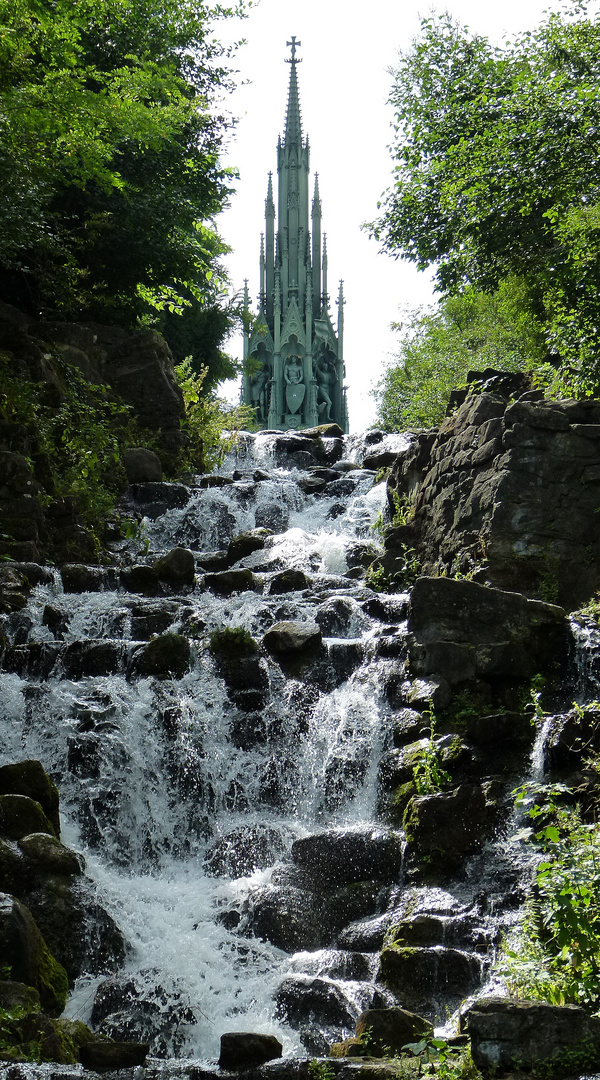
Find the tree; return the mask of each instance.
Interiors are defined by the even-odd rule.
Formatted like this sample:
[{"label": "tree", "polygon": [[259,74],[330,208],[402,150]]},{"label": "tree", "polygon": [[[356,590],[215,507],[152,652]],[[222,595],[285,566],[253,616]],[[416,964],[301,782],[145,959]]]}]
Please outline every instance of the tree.
[{"label": "tree", "polygon": [[226,52],[211,35],[214,19],[228,16],[233,9],[196,0],[68,0],[0,0],[0,179],[5,197],[0,208],[0,285],[4,298],[25,304],[31,311],[116,321],[131,327],[148,312],[164,309],[181,310],[192,295],[201,306],[214,305],[214,279],[220,275],[219,259],[225,249],[211,221],[229,198],[232,175],[219,164],[220,145],[229,123],[217,103],[230,84]]},{"label": "tree", "polygon": [[436,264],[438,290],[447,295],[471,285],[490,294],[509,276],[517,276],[527,288],[529,312],[543,330],[548,347],[581,368],[585,379],[596,380],[595,359],[600,353],[600,26],[581,4],[567,14],[550,14],[535,32],[523,34],[499,49],[455,24],[448,15],[422,20],[421,36],[399,62],[391,98],[396,116],[393,152],[395,168],[393,185],[384,197],[381,216],[371,228],[386,249],[423,267]]},{"label": "tree", "polygon": [[527,289],[519,279],[506,279],[494,294],[486,294],[469,286],[461,295],[446,297],[430,310],[411,312],[405,322],[395,326],[400,335],[399,350],[374,392],[378,405],[378,422],[388,431],[428,427],[439,424],[444,417],[451,391],[466,385],[468,371],[490,368],[512,371],[532,370],[543,364],[545,349],[543,338],[535,321],[527,312]]}]

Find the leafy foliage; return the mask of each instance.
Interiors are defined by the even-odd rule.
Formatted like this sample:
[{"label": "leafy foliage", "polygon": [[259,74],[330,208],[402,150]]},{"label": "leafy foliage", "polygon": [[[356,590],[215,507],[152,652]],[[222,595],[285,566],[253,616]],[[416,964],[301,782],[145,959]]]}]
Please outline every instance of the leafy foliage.
[{"label": "leafy foliage", "polygon": [[520,838],[534,843],[545,852],[536,868],[535,893],[527,908],[517,941],[506,945],[500,967],[512,993],[557,1004],[573,1003],[598,1008],[600,1004],[600,825],[582,825],[576,812],[562,807],[552,798],[542,802],[522,790],[516,794],[521,804],[529,802],[527,813],[535,828],[521,831]]},{"label": "leafy foliage", "polygon": [[186,418],[184,429],[188,438],[187,447],[180,453],[179,464],[180,468],[200,469],[212,468],[221,462],[226,452],[233,444],[240,430],[252,427],[254,420],[254,408],[245,405],[233,406],[211,394],[204,394],[204,383],[209,370],[202,366],[198,375],[193,371],[191,360],[188,358],[175,368],[175,373],[183,393],[186,410]]},{"label": "leafy foliage", "polygon": [[420,36],[399,62],[391,98],[396,117],[393,149],[394,183],[385,196],[380,217],[372,229],[385,248],[423,267],[436,264],[438,289],[447,295],[471,286],[492,295],[506,279],[517,278],[527,292],[527,308],[549,348],[578,369],[577,391],[590,392],[598,381],[597,362],[600,340],[600,24],[589,15],[586,2],[561,13],[549,14],[535,31],[526,33],[498,48],[454,23],[448,14],[422,19]]},{"label": "leafy foliage", "polygon": [[493,295],[468,286],[460,295],[444,297],[434,308],[409,312],[405,321],[394,325],[399,334],[399,349],[374,392],[378,405],[378,422],[388,431],[429,427],[440,423],[445,414],[451,391],[466,385],[468,371],[489,368],[511,371],[520,371],[539,368],[545,354],[545,347],[539,327],[528,312],[529,295],[522,281],[512,278],[503,282]]},{"label": "leafy foliage", "polygon": [[183,309],[191,295],[201,304],[213,303],[223,245],[210,221],[228,198],[232,176],[219,165],[219,148],[229,121],[217,108],[218,97],[229,87],[226,52],[213,37],[212,22],[231,13],[232,8],[187,0],[61,0],[0,0],[0,178],[4,195],[0,212],[0,286],[5,299],[31,310],[86,317],[132,325],[147,312]]}]

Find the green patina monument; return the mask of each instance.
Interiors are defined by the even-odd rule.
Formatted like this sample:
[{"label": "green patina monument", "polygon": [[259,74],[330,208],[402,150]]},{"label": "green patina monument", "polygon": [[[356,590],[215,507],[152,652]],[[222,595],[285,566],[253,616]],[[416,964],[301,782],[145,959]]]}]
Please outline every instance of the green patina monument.
[{"label": "green patina monument", "polygon": [[255,407],[258,427],[279,430],[300,429],[334,421],[347,433],[348,424],[343,357],[343,287],[339,285],[337,334],[333,327],[328,308],[326,235],[321,231],[321,204],[316,173],[311,213],[312,235],[309,226],[309,140],[303,138],[298,89],[296,48],[301,44],[292,36],[291,48],[289,94],[283,142],[279,139],[277,152],[278,190],[277,229],[272,177],[270,173],[265,204],[265,233],[261,236],[259,310],[255,319],[249,311],[247,282],[245,291],[244,378],[243,393],[245,402]]}]

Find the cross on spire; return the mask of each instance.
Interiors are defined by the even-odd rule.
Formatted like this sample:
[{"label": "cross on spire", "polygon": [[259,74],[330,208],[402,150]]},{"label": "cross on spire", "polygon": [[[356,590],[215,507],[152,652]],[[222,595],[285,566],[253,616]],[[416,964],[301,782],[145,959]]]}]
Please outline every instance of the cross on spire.
[{"label": "cross on spire", "polygon": [[287,41],[286,44],[287,47],[291,47],[291,58],[285,60],[286,63],[295,64],[302,61],[296,58],[296,50],[297,46],[301,46],[301,41],[297,41],[295,36],[292,36],[291,41]]}]

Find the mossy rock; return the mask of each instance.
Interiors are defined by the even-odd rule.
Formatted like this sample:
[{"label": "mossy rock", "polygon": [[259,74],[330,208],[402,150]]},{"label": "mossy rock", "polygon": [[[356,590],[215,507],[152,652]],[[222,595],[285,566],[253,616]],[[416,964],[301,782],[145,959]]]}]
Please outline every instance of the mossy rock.
[{"label": "mossy rock", "polygon": [[212,654],[217,658],[224,661],[232,660],[253,655],[258,651],[258,643],[246,629],[241,627],[226,627],[215,631],[210,635],[209,648]]},{"label": "mossy rock", "polygon": [[329,1051],[329,1056],[334,1058],[355,1057],[362,1057],[366,1056],[368,1052],[366,1047],[360,1038],[354,1037],[331,1045]]},{"label": "mossy rock", "polygon": [[16,850],[14,846],[4,840],[0,839],[0,892],[6,892],[20,897],[33,883],[33,868],[20,851]]},{"label": "mossy rock", "polygon": [[7,1015],[0,1019],[0,1038],[3,1044],[3,1049],[0,1053],[0,1059],[16,1061],[45,1062],[66,1065],[79,1064],[82,1048],[98,1037],[82,1021],[54,1019],[39,1011],[31,1011],[14,1015]]},{"label": "mossy rock", "polygon": [[380,809],[387,822],[394,828],[403,828],[404,814],[410,801],[417,793],[417,789],[413,780],[399,785],[389,794],[388,798],[383,800]]},{"label": "mossy rock", "polygon": [[26,858],[35,864],[35,868],[43,873],[69,877],[81,875],[83,871],[82,858],[54,837],[44,833],[32,833],[20,839],[17,844]]},{"label": "mossy rock", "polygon": [[181,678],[190,668],[191,650],[188,638],[182,635],[173,633],[165,633],[153,639],[134,656],[133,669],[138,674],[160,678],[172,677]]},{"label": "mossy rock", "polygon": [[262,550],[265,546],[266,539],[273,534],[271,529],[260,527],[239,534],[230,541],[228,547],[228,560],[231,565],[236,562],[258,550]]},{"label": "mossy rock", "polygon": [[39,993],[35,988],[24,983],[10,980],[2,980],[0,984],[0,1012],[15,1014],[33,1013],[41,1011],[41,1005]]},{"label": "mossy rock", "polygon": [[46,833],[54,837],[55,833],[54,828],[39,802],[26,796],[9,794],[0,796],[0,835],[10,840],[18,840],[32,833]]},{"label": "mossy rock", "polygon": [[0,893],[0,965],[10,969],[12,979],[33,987],[38,991],[42,1008],[51,1016],[58,1016],[64,1009],[68,992],[68,980],[66,971],[52,956],[28,908],[16,898],[6,893]]},{"label": "mossy rock", "polygon": [[56,836],[60,838],[59,807],[59,794],[57,786],[44,769],[40,761],[34,759],[30,759],[15,763],[11,763],[0,767],[0,795],[12,794],[26,796],[38,802],[51,822]]}]

